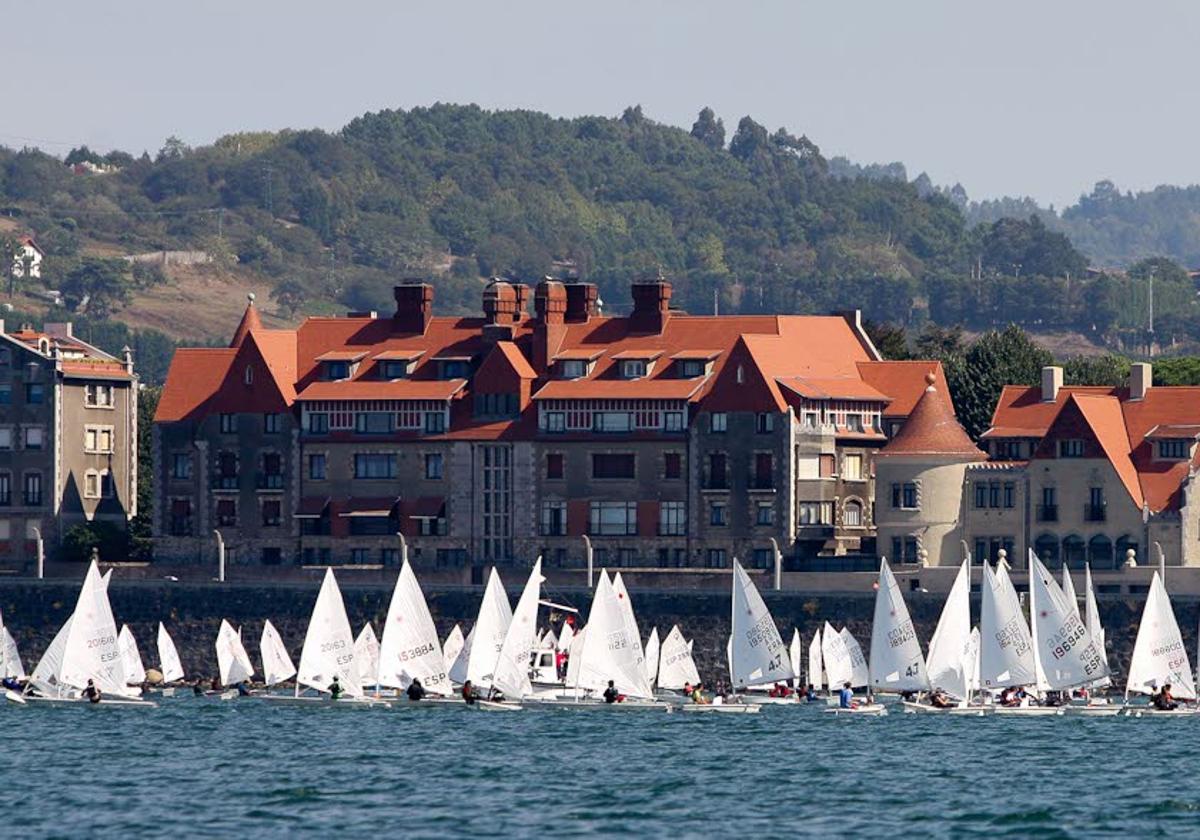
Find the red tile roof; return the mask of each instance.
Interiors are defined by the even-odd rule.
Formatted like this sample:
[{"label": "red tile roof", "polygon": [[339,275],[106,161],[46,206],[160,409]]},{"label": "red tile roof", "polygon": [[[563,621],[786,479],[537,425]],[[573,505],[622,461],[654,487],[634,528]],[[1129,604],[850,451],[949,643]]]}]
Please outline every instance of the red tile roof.
[{"label": "red tile roof", "polygon": [[669,378],[647,378],[628,380],[608,378],[601,380],[578,379],[574,380],[552,380],[543,385],[533,396],[533,400],[556,399],[638,399],[687,400],[694,396],[705,384],[707,380],[700,378],[679,379]]},{"label": "red tile roof", "polygon": [[411,379],[389,380],[360,380],[318,381],[310,383],[296,398],[301,401],[321,400],[325,401],[374,399],[383,400],[448,400],[460,392],[468,384],[466,379],[440,380],[415,380]]},{"label": "red tile roof", "polygon": [[236,330],[230,343],[230,347],[239,347],[249,333],[253,330],[260,330],[264,328],[261,319],[251,296],[251,298],[243,314],[243,316]]},{"label": "red tile roof", "polygon": [[884,411],[884,416],[891,418],[905,417],[909,415],[922,395],[927,383],[927,376],[932,373],[935,377],[934,386],[943,392],[949,393],[941,363],[937,361],[905,361],[875,360],[857,363],[857,369],[862,379],[876,389],[891,399]]},{"label": "red tile roof", "polygon": [[179,348],[173,356],[155,413],[155,422],[172,422],[199,417],[204,413],[202,409],[216,394],[221,385],[238,350],[234,348]]},{"label": "red tile roof", "polygon": [[890,398],[859,378],[844,377],[834,378],[792,377],[782,377],[775,380],[781,385],[806,398],[822,400],[829,399],[867,401],[889,403]]},{"label": "red tile roof", "polygon": [[910,415],[898,432],[879,453],[877,457],[945,457],[969,461],[984,461],[988,456],[974,444],[956,419],[949,396],[933,384],[935,378],[932,373],[928,375],[927,386]]}]

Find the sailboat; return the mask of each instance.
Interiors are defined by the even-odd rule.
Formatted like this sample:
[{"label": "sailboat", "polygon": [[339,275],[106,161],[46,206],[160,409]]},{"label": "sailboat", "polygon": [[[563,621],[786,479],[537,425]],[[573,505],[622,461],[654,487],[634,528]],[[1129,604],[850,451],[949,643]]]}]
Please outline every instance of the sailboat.
[{"label": "sailboat", "polygon": [[378,678],[381,646],[371,623],[367,622],[363,627],[355,641],[354,648],[356,666],[358,670],[359,682],[365,688],[372,686],[378,689]]},{"label": "sailboat", "polygon": [[531,656],[537,642],[537,615],[543,578],[541,571],[542,562],[540,555],[535,562],[512,617],[493,669],[493,686],[511,704],[530,698],[534,694],[529,675]]},{"label": "sailboat", "polygon": [[155,706],[153,702],[139,699],[140,689],[128,687],[118,641],[118,634],[107,593],[107,584],[98,571],[94,560],[89,567],[74,612],[51,644],[35,671],[31,682],[40,694],[25,699],[53,702],[86,702],[79,694],[91,681],[103,694],[102,704],[109,705]]},{"label": "sailboat", "polygon": [[147,676],[136,641],[128,625],[123,625],[118,635],[118,643],[126,684],[132,686],[141,686],[146,680]]},{"label": "sailboat", "polygon": [[884,557],[881,561],[874,611],[869,668],[870,686],[876,691],[911,692],[924,691],[930,688],[925,659],[920,647],[915,628],[897,582]]},{"label": "sailboat", "polygon": [[297,671],[295,666],[279,633],[270,620],[265,620],[260,642],[260,652],[263,668],[265,686],[271,687],[290,679],[296,675]]},{"label": "sailboat", "polygon": [[460,624],[455,624],[451,631],[447,636],[442,645],[443,657],[447,675],[458,657],[464,645],[464,638]]},{"label": "sailboat", "polygon": [[[1193,673],[1169,597],[1159,573],[1155,571],[1152,576],[1149,592],[1144,606],[1127,678],[1125,695],[1127,700],[1130,693],[1154,694],[1167,684],[1171,685],[1173,695],[1180,699],[1195,701],[1197,696]],[[1195,708],[1182,708],[1170,711],[1138,707],[1134,715],[1178,715],[1195,714]]]},{"label": "sailboat", "polygon": [[164,683],[172,683],[184,680],[185,675],[177,649],[171,637],[162,622],[158,624],[157,645],[160,667]]},{"label": "sailboat", "polygon": [[1069,567],[1065,561],[1062,568],[1062,577],[1061,588],[1064,595],[1077,616],[1080,615],[1077,595],[1070,572]]},{"label": "sailboat", "polygon": [[[994,572],[986,561],[983,565],[983,581],[981,623],[981,651],[980,656],[981,684],[984,689],[994,691],[1013,686],[1031,686],[1041,682],[1030,629],[1025,620],[1017,594],[1003,564]],[[995,706],[993,711],[1005,714],[1033,715],[1062,714],[1059,708],[1023,705],[1018,707]]]},{"label": "sailboat", "polygon": [[[380,685],[400,690],[407,689],[414,679],[419,679],[428,696],[450,697],[453,693],[446,661],[448,657],[439,641],[435,624],[420,586],[409,562],[405,559],[396,582],[384,627],[376,669],[378,676],[371,679]],[[469,652],[463,644],[461,631],[456,625],[458,649]],[[453,630],[446,643],[450,644],[454,637]]]},{"label": "sailboat", "polygon": [[822,651],[822,633],[821,628],[817,628],[810,643],[808,651],[807,682],[817,692],[821,691],[824,684],[824,671]]},{"label": "sailboat", "polygon": [[667,691],[678,692],[683,690],[685,686],[693,686],[700,682],[700,677],[691,653],[691,649],[676,624],[667,635],[660,646],[657,678],[659,691]]},{"label": "sailboat", "polygon": [[800,634],[797,628],[793,628],[793,635],[789,647],[789,659],[793,673],[793,687],[799,692],[802,687],[801,683],[803,648]]},{"label": "sailboat", "polygon": [[[731,634],[728,649],[729,667],[732,685],[736,691],[743,692],[755,686],[768,686],[787,682],[795,677],[788,650],[769,611],[756,587],[739,562],[735,558],[733,565],[731,603]],[[753,703],[791,703],[795,701],[784,698],[751,695],[747,693],[742,695],[745,701]]]},{"label": "sailboat", "polygon": [[465,641],[464,646],[450,674],[452,680],[460,685],[470,680],[476,689],[485,689],[491,686],[496,660],[512,617],[511,607],[499,575],[492,567],[476,621]]},{"label": "sailboat", "polygon": [[660,662],[660,641],[658,636],[657,627],[653,627],[644,649],[645,651],[645,666],[648,680],[653,688],[657,679]]},{"label": "sailboat", "polygon": [[967,712],[982,713],[982,707],[967,705],[977,685],[976,679],[978,655],[978,630],[972,630],[970,619],[970,559],[963,562],[948,595],[929,645],[926,663],[926,671],[930,688],[942,691],[959,704],[955,708],[941,709],[929,704],[905,701],[903,706],[906,712],[956,713]]},{"label": "sailboat", "polygon": [[[1085,568],[1085,591],[1084,598],[1085,602],[1084,615],[1089,633],[1097,643],[1098,650],[1104,661],[1105,669],[1111,673],[1108,665],[1106,647],[1106,634],[1100,620],[1089,564]],[[1090,688],[1104,688],[1112,684],[1110,676],[1106,676],[1091,684]]]},{"label": "sailboat", "polygon": [[2,614],[0,614],[0,677],[9,678],[24,679],[26,674],[20,658],[16,643],[7,627],[4,623]]},{"label": "sailboat", "polygon": [[[1066,691],[1090,684],[1107,675],[1107,665],[1079,614],[1077,604],[1061,588],[1031,550],[1029,554],[1029,569],[1032,623],[1039,648],[1036,652],[1042,664],[1042,672],[1050,691]],[[1115,707],[1098,706],[1094,707],[1077,707],[1081,713],[1114,715],[1120,710]]]},{"label": "sailboat", "polygon": [[[235,631],[228,621],[223,619],[220,625],[216,645],[219,672],[221,685],[227,687],[248,681],[253,677],[254,669],[242,642],[239,629]],[[221,699],[234,699],[237,695],[237,691],[226,691],[220,694]]]}]

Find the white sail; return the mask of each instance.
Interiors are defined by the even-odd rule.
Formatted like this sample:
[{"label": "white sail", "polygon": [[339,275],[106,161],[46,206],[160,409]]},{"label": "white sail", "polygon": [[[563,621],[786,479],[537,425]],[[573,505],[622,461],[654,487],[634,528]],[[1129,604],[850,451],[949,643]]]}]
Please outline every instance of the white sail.
[{"label": "white sail", "polygon": [[164,682],[169,683],[183,680],[185,675],[176,646],[162,622],[158,625],[157,644],[160,666]]},{"label": "white sail", "polygon": [[328,691],[335,675],[347,696],[358,697],[363,694],[354,655],[354,638],[341,593],[332,569],[328,567],[313,610],[301,654],[297,677],[298,684],[324,691]]},{"label": "white sail", "polygon": [[1196,690],[1188,655],[1168,595],[1161,579],[1155,570],[1143,610],[1127,678],[1126,692],[1155,693],[1168,683],[1172,686],[1172,693],[1176,698],[1196,699]]},{"label": "white sail", "polygon": [[852,680],[853,670],[850,660],[850,654],[846,646],[844,638],[826,621],[821,634],[821,649],[824,671],[830,690],[834,691],[841,688],[843,684]]},{"label": "white sail", "polygon": [[947,598],[929,646],[927,662],[927,671],[930,687],[939,689],[960,700],[967,698],[971,690],[969,676],[975,669],[977,647],[973,653],[970,646],[972,631],[970,619],[970,578],[969,561],[964,561]]},{"label": "white sail", "polygon": [[606,573],[602,571],[592,602],[579,668],[578,686],[596,692],[603,691],[611,679],[619,692],[630,697],[651,698],[652,692],[642,662],[639,639],[633,638],[625,611]]},{"label": "white sail", "polygon": [[492,685],[493,674],[500,650],[512,619],[511,607],[499,575],[493,566],[476,622],[472,630],[472,641],[467,662],[466,676],[478,689]]},{"label": "white sail", "polygon": [[677,626],[674,625],[660,646],[660,659],[657,678],[659,688],[669,690],[681,690],[687,685],[694,686],[701,681],[688,644]]},{"label": "white sail", "polygon": [[733,563],[732,588],[732,646],[730,668],[734,687],[768,684],[789,680],[794,676],[786,647],[776,625],[759,592],[736,558]]},{"label": "white sail", "polygon": [[370,622],[367,622],[355,640],[355,660],[358,670],[360,684],[364,686],[378,685],[379,666],[381,658],[381,645]]},{"label": "white sail", "polygon": [[558,639],[552,628],[547,630],[539,640],[538,647],[548,649],[557,650],[558,646]]},{"label": "white sail", "polygon": [[528,696],[533,692],[529,675],[531,656],[537,641],[537,616],[543,578],[541,571],[542,562],[540,555],[535,562],[518,602],[499,652],[494,670],[493,685],[508,698],[515,699]]},{"label": "white sail", "polygon": [[794,685],[799,688],[800,678],[802,671],[803,648],[800,635],[798,629],[794,627],[792,638],[789,647],[789,659],[793,672],[794,678]]},{"label": "white sail", "polygon": [[875,688],[900,692],[926,690],[930,687],[924,659],[913,623],[898,584],[885,559],[881,559],[872,630],[870,662],[870,685]]},{"label": "white sail", "polygon": [[[1085,619],[1089,633],[1096,642],[1098,650],[1104,662],[1105,670],[1111,673],[1108,664],[1106,648],[1106,635],[1101,622],[1091,576],[1090,565],[1085,565]],[[1094,687],[1105,687],[1111,685],[1111,677],[1105,677],[1093,683]]]},{"label": "white sail", "polygon": [[572,638],[575,634],[574,626],[570,623],[564,620],[557,642],[557,649],[561,651],[569,651],[572,643]]},{"label": "white sail", "polygon": [[0,632],[0,676],[21,679],[25,678],[26,674],[22,664],[16,642],[8,628],[4,627]]},{"label": "white sail", "polygon": [[851,675],[850,679],[852,686],[856,688],[868,686],[870,680],[869,667],[860,645],[847,628],[843,627],[839,634],[843,640],[848,655],[851,668]]},{"label": "white sail", "polygon": [[1002,577],[993,571],[989,563],[983,562],[983,576],[981,621],[980,683],[983,688],[996,689],[1011,686],[1034,685],[1036,678],[1032,640],[1018,601],[1006,573]]},{"label": "white sail", "polygon": [[578,687],[581,669],[582,655],[586,639],[586,628],[571,634],[565,678],[565,685],[571,687]]},{"label": "white sail", "polygon": [[656,627],[653,627],[644,649],[645,661],[645,665],[648,681],[653,685],[657,679],[660,662],[660,649],[661,647]]},{"label": "white sail", "polygon": [[808,655],[807,683],[819,691],[824,683],[824,670],[822,652],[822,633],[819,627],[815,632],[809,646]]},{"label": "white sail", "polygon": [[61,668],[66,645],[66,640],[71,628],[72,618],[68,618],[49,645],[30,676],[30,681],[43,695],[50,696],[61,694],[66,687],[60,681]]},{"label": "white sail", "polygon": [[1064,562],[1062,569],[1062,579],[1061,588],[1069,604],[1075,612],[1076,616],[1080,615],[1077,596],[1068,565]]},{"label": "white sail", "polygon": [[260,642],[260,653],[263,667],[264,681],[267,686],[273,686],[292,678],[296,675],[296,668],[279,633],[270,620],[265,620]]},{"label": "white sail", "polygon": [[970,692],[979,691],[981,687],[980,680],[980,665],[981,635],[978,627],[974,627],[971,632],[968,643],[966,655],[969,667],[967,674],[967,685]]},{"label": "white sail", "polygon": [[645,670],[646,662],[645,652],[642,646],[641,636],[632,605],[631,599],[623,581],[621,573],[617,572],[612,579],[612,587],[626,623],[627,635],[636,642],[636,658],[640,666]]},{"label": "white sail", "polygon": [[467,679],[467,669],[473,645],[474,627],[467,634],[457,655],[451,665],[448,673],[452,683],[463,684]]},{"label": "white sail", "polygon": [[[1035,592],[1030,581],[1030,587],[1028,591],[1030,620],[1027,625],[1029,629],[1030,637],[1033,653],[1035,680],[1034,686],[1038,695],[1042,696],[1048,691],[1053,690],[1045,672],[1042,661],[1042,647],[1039,643],[1038,638],[1039,627],[1037,622],[1032,620],[1035,613],[1041,609],[1037,604]],[[1021,611],[1020,599],[1008,575],[1008,567],[1004,565],[997,569],[997,579],[1006,589],[1017,604],[1017,610]],[[1028,553],[1031,558],[1035,555],[1031,548]]]},{"label": "white sail", "polygon": [[216,643],[216,648],[221,685],[228,686],[247,681],[253,676],[253,666],[240,638],[240,631],[235,631],[228,621],[222,619]]},{"label": "white sail", "polygon": [[689,652],[693,652],[693,647],[694,639],[690,639],[687,641]]},{"label": "white sail", "polygon": [[449,673],[464,645],[464,637],[460,625],[456,624],[446,638],[442,646],[443,650],[443,657],[447,673]]},{"label": "white sail", "polygon": [[118,644],[122,661],[122,665],[127,685],[140,685],[146,681],[146,673],[135,638],[127,625],[123,625],[118,636]]},{"label": "white sail", "polygon": [[59,678],[63,684],[83,690],[90,679],[104,693],[126,696],[135,696],[141,692],[127,687],[118,641],[118,634],[105,586],[94,561],[90,565],[77,604],[66,640]]},{"label": "white sail", "polygon": [[1050,690],[1064,690],[1091,683],[1107,675],[1106,666],[1075,606],[1031,550],[1029,554],[1029,575],[1035,608],[1032,614],[1044,674]]}]

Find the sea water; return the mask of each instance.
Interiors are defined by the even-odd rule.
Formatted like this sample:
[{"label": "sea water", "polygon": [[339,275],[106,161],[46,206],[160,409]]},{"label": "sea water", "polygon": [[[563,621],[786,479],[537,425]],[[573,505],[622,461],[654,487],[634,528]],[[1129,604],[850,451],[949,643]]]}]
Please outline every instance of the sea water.
[{"label": "sea water", "polygon": [[8,837],[275,837],[321,835],[326,837],[555,836],[629,835],[643,837],[814,835],[849,837],[1064,837],[1193,835],[1200,819],[1200,785],[1192,761],[1200,745],[1200,719],[947,717],[893,713],[883,718],[832,716],[811,707],[766,707],[757,715],[692,714],[618,710],[487,712],[452,706],[381,709],[275,706],[252,699],[224,702],[183,697],[160,700],[160,708],[0,706],[0,810]]}]

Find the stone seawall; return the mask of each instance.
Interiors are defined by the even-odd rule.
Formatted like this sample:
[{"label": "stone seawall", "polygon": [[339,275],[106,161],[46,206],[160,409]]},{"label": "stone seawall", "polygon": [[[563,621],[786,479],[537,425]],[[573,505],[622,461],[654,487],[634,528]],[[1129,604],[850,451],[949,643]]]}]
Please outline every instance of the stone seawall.
[{"label": "stone seawall", "polygon": [[[216,584],[151,581],[121,581],[118,577],[109,588],[117,623],[129,623],[147,666],[157,666],[156,638],[158,621],[163,621],[175,640],[188,675],[211,676],[217,672],[214,643],[222,617],[241,628],[254,665],[259,666],[258,645],[264,618],[274,622],[297,662],[319,584]],[[694,654],[702,677],[709,683],[726,678],[725,643],[730,627],[730,601],[727,593],[631,589],[643,640],[656,625],[662,638],[677,623],[686,636],[695,640]],[[72,610],[78,595],[78,583],[53,580],[0,579],[0,610],[19,647],[26,670],[31,670]],[[833,595],[826,593],[763,592],[787,644],[795,627],[801,631],[805,653],[812,634],[827,620],[836,627],[847,625],[868,653],[874,600],[870,595]],[[1121,686],[1140,618],[1141,600],[1134,597],[1100,601],[1101,616],[1107,633],[1110,662]],[[478,609],[483,587],[428,585],[424,589],[442,639],[457,622],[468,632]],[[380,634],[392,590],[384,585],[342,585],[347,611],[356,633],[368,619]],[[943,595],[910,593],[906,597],[923,646],[927,646],[943,604]],[[1180,600],[1175,605],[1187,648],[1194,655],[1199,604]],[[587,610],[591,595],[583,588],[556,588],[547,595],[548,600]],[[977,620],[980,605],[976,596],[971,610]],[[548,610],[542,609],[539,619],[545,624]],[[510,589],[514,604],[520,590]],[[556,613],[556,628],[564,613]]]}]

